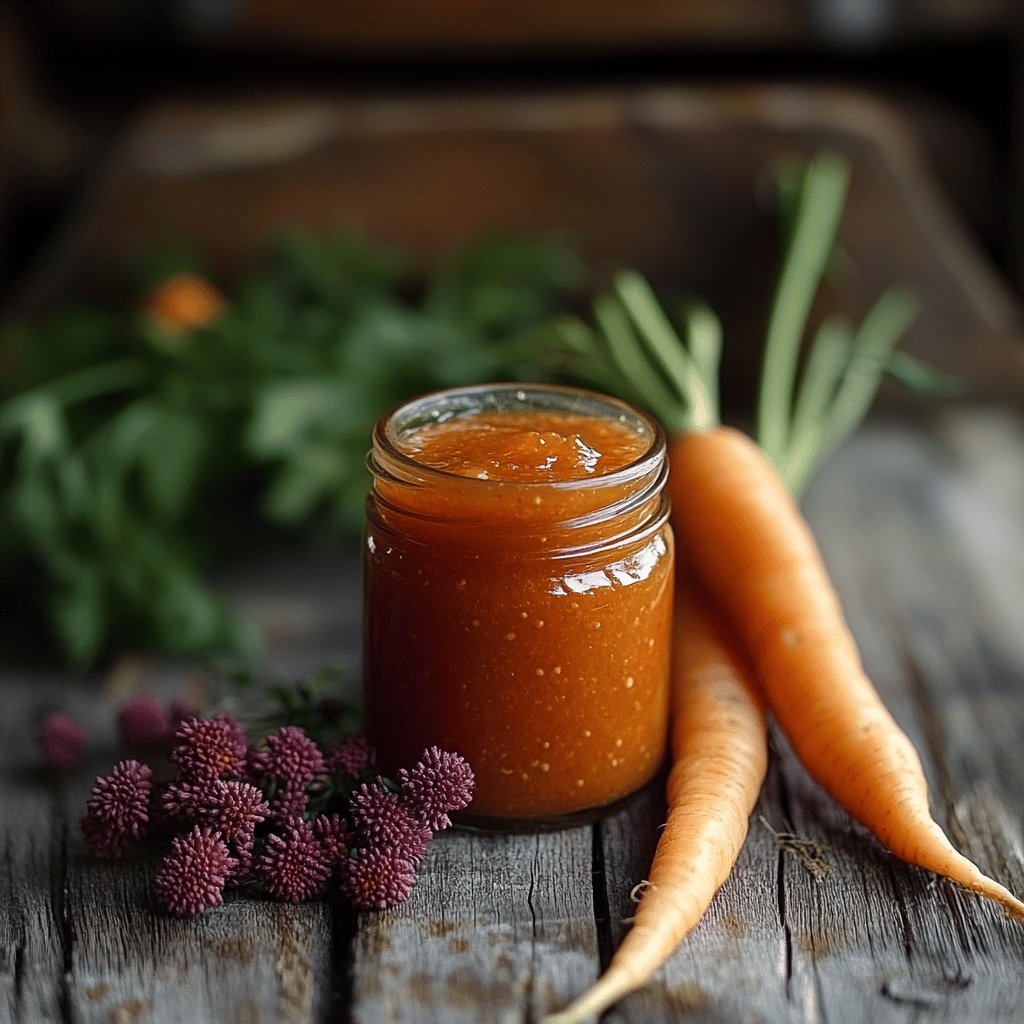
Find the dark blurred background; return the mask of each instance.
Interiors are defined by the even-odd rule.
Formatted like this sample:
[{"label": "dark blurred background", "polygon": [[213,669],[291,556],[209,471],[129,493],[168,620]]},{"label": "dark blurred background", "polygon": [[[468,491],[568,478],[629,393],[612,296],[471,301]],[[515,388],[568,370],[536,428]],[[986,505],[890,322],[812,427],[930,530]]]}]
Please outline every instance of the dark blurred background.
[{"label": "dark blurred background", "polygon": [[0,279],[9,284],[43,251],[54,230],[74,209],[125,122],[165,96],[218,97],[245,91],[365,94],[452,92],[463,95],[502,89],[646,82],[716,83],[742,81],[831,82],[864,88],[891,101],[913,123],[954,203],[996,263],[1019,290],[1022,283],[1022,130],[1024,124],[1021,8],[1014,0],[575,0],[552,4],[543,0],[350,0],[341,4],[324,0],[14,0],[0,15]]},{"label": "dark blurred background", "polygon": [[[728,418],[750,419],[781,252],[776,170],[828,149],[853,171],[841,232],[805,338],[827,317],[853,325],[893,286],[904,286],[920,305],[901,350],[902,385],[886,382],[878,405],[931,416],[940,377],[960,399],[1024,403],[1024,22],[1015,0],[64,0],[10,0],[0,11],[0,601],[0,638],[37,638],[80,666],[138,648],[195,654],[246,649],[254,620],[266,639],[279,632],[281,615],[235,614],[206,574],[227,565],[262,566],[254,553],[319,540],[355,549],[368,482],[363,461],[374,419],[412,393],[487,379],[573,378],[546,336],[553,315],[584,311],[615,269],[629,266],[647,275],[672,315],[685,292],[704,298],[724,321],[723,398]],[[274,609],[283,589],[262,581]]]}]

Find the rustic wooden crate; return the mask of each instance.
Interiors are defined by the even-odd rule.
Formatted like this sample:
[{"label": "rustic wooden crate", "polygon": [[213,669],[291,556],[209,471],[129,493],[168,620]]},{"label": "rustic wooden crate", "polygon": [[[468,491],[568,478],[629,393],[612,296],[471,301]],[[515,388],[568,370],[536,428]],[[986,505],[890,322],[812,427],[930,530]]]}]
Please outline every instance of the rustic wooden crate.
[{"label": "rustic wooden crate", "polygon": [[966,380],[973,395],[1007,398],[1024,394],[1021,311],[933,180],[911,132],[892,108],[860,93],[842,90],[749,85],[712,88],[659,87],[554,93],[525,91],[484,97],[346,98],[250,96],[213,102],[176,101],[145,112],[125,131],[78,214],[25,298],[32,309],[75,291],[111,291],[135,259],[157,239],[173,236],[197,240],[221,274],[248,264],[267,237],[284,224],[355,225],[375,237],[409,246],[431,261],[485,232],[506,228],[558,231],[577,238],[600,279],[622,264],[639,267],[661,288],[700,294],[722,313],[729,339],[725,372],[732,401],[749,409],[766,312],[779,260],[768,172],[777,157],[829,147],[846,155],[855,171],[841,242],[845,256],[835,286],[825,289],[818,311],[861,313],[885,287],[898,282],[910,286],[922,300],[922,313],[910,333],[907,350]]}]

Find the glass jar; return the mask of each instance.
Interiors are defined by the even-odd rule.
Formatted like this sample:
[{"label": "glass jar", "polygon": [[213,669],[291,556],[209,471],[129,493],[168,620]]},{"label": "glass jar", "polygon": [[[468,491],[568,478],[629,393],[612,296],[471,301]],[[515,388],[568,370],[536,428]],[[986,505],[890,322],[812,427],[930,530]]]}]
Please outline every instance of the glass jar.
[{"label": "glass jar", "polygon": [[[592,818],[647,783],[662,763],[666,742],[674,548],[668,519],[666,441],[660,426],[623,402],[591,392],[554,386],[501,384],[451,390],[423,396],[381,418],[375,429],[369,463],[375,481],[368,499],[364,551],[364,694],[368,733],[385,774],[415,762],[429,744],[455,751],[467,758],[476,776],[475,796],[462,821],[490,828],[556,827]],[[425,464],[414,452],[419,431],[458,421],[462,437],[475,418],[497,414],[529,433],[534,420],[550,425],[552,414],[574,438],[625,430],[638,455],[619,468],[578,479],[502,480],[500,472],[466,476]]]}]

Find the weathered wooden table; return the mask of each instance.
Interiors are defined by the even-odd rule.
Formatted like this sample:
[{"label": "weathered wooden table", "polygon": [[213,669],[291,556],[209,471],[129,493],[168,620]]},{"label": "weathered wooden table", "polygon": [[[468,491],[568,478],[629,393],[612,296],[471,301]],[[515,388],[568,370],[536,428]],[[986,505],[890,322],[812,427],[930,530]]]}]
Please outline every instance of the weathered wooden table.
[{"label": "weathered wooden table", "polygon": [[[592,981],[628,925],[631,888],[645,876],[664,809],[656,787],[596,826],[543,835],[490,836],[446,832],[433,844],[413,897],[396,911],[353,915],[331,900],[295,907],[237,899],[195,921],[177,921],[155,912],[148,886],[152,863],[97,864],[85,849],[76,825],[92,778],[114,759],[111,696],[89,680],[7,669],[2,676],[0,819],[3,848],[0,929],[0,1020],[22,1022],[373,1022],[530,1022]],[[824,469],[805,500],[868,667],[894,714],[918,744],[933,788],[935,814],[963,851],[1017,892],[1024,892],[1024,628],[1024,419],[1006,408],[974,407],[937,412],[931,421],[872,423]],[[813,785],[777,739],[770,773],[739,864],[698,928],[646,990],[623,1001],[606,1019],[621,1022],[1015,1022],[1024,1019],[1024,926],[957,887],[892,859]],[[240,600],[273,631],[277,663],[295,671],[353,656],[358,642],[358,583],[352,560],[286,569],[267,565],[232,584]],[[110,744],[69,777],[57,779],[40,767],[29,725],[33,710],[48,700],[69,708]],[[149,666],[146,685],[174,686],[188,669]]]}]

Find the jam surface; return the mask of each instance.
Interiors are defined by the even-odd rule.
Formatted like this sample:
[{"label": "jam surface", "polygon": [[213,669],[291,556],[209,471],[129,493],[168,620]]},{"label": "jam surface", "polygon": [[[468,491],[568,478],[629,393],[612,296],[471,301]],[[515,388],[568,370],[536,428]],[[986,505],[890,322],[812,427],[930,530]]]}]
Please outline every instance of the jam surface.
[{"label": "jam surface", "polygon": [[401,439],[399,451],[443,472],[421,487],[404,488],[377,477],[365,541],[365,696],[368,728],[385,773],[415,761],[427,745],[436,744],[466,756],[476,775],[478,787],[469,814],[493,821],[553,818],[609,804],[635,791],[655,774],[665,749],[673,542],[657,493],[628,512],[564,528],[565,522],[619,500],[638,484],[611,480],[596,493],[592,481],[633,463],[650,449],[653,438],[607,418],[532,411],[481,415],[432,423]]},{"label": "jam surface", "polygon": [[428,424],[400,442],[398,448],[421,464],[455,475],[484,480],[531,482],[568,481],[603,475],[626,466],[643,455],[650,441],[618,422],[554,412],[493,412]]}]

